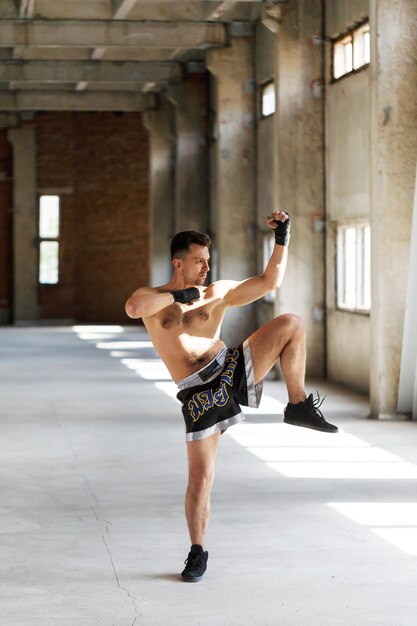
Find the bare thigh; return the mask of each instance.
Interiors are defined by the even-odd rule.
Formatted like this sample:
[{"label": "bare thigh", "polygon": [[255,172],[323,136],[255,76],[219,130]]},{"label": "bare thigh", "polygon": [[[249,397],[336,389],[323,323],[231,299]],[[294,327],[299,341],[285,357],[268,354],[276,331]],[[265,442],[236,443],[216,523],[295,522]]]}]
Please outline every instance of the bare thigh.
[{"label": "bare thigh", "polygon": [[252,334],[249,338],[254,370],[255,384],[261,381],[276,363],[280,355],[297,330],[303,328],[302,320],[298,316],[290,314],[283,314],[264,325]]},{"label": "bare thigh", "polygon": [[187,442],[187,450],[189,474],[189,479],[211,479],[214,474],[215,464],[220,437],[220,433],[216,433],[213,435],[199,440]]}]

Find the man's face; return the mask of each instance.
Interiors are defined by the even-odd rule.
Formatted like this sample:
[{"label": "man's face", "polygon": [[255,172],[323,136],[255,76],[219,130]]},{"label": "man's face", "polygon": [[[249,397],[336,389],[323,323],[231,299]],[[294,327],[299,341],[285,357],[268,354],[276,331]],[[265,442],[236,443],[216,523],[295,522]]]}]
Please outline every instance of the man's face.
[{"label": "man's face", "polygon": [[202,286],[206,279],[209,269],[209,261],[210,257],[208,247],[195,244],[191,244],[189,247],[189,251],[181,261],[180,272],[182,273],[184,281],[188,284],[198,286]]}]

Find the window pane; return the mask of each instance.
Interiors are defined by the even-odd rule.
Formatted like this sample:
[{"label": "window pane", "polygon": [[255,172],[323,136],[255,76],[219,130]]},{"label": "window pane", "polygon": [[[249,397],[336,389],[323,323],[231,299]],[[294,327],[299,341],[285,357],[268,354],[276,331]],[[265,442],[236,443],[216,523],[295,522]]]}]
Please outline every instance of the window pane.
[{"label": "window pane", "polygon": [[354,68],[356,69],[370,62],[370,41],[369,24],[367,23],[357,29],[354,33]]},{"label": "window pane", "polygon": [[270,82],[262,87],[262,116],[267,116],[273,114],[275,111],[275,90],[274,83]]},{"label": "window pane", "polygon": [[339,226],[338,232],[337,275],[337,305],[341,308],[370,311],[371,301],[371,251],[370,226],[362,224],[348,226]]},{"label": "window pane", "polygon": [[371,306],[371,248],[370,227],[366,226],[363,230],[364,251],[363,270],[364,276],[363,280],[364,290],[363,304],[364,308],[369,310]]},{"label": "window pane", "polygon": [[345,43],[344,47],[345,67],[345,73],[351,72],[353,68],[353,61],[352,56],[353,50],[352,41]]},{"label": "window pane", "polygon": [[39,222],[39,234],[40,238],[55,238],[59,236],[59,196],[41,196],[40,199]]},{"label": "window pane", "polygon": [[356,229],[353,227],[347,227],[344,232],[344,305],[350,308],[354,308],[356,304]]},{"label": "window pane", "polygon": [[334,44],[333,53],[333,74],[334,78],[338,78],[349,72],[351,72],[353,68],[353,60],[352,56],[353,52],[352,40],[352,36],[349,35]]},{"label": "window pane", "polygon": [[364,33],[364,59],[365,63],[370,63],[370,34],[369,29],[368,31]]},{"label": "window pane", "polygon": [[364,231],[364,227],[357,227],[357,275],[356,280],[357,284],[356,291],[356,303],[358,308],[363,308],[364,294]]},{"label": "window pane", "polygon": [[344,67],[343,48],[339,44],[335,44],[333,54],[333,72],[334,78],[340,78],[344,73]]},{"label": "window pane", "polygon": [[50,241],[42,241],[40,244],[39,278],[40,284],[54,284],[58,283],[58,264],[59,246],[58,242]]}]

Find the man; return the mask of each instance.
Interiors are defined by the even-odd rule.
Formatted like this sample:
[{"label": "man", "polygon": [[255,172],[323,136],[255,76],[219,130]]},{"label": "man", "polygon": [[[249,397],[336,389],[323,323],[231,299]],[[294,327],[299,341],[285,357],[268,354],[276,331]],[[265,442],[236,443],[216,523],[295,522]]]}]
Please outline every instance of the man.
[{"label": "man", "polygon": [[208,553],[203,549],[210,511],[210,496],[220,435],[230,426],[243,420],[240,404],[257,407],[260,401],[263,379],[280,357],[280,364],[287,388],[289,401],[284,412],[284,421],[289,424],[307,427],[327,432],[338,432],[337,427],[327,423],[311,393],[307,399],[304,388],[306,353],[306,334],[301,318],[290,314],[281,315],[260,328],[238,347],[228,349],[220,337],[221,324],[228,308],[254,302],[281,285],[285,273],[291,221],[286,212],[273,212],[267,219],[267,225],[274,231],[276,243],[271,257],[263,274],[243,281],[220,280],[204,287],[209,268],[210,237],[193,231],[179,232],[171,242],[173,273],[169,283],[155,288],[141,288],[134,292],[125,305],[129,317],[142,319],[156,349],[179,388],[178,399],[182,402],[185,422],[189,475],[185,504],[191,547],[182,576],[184,581],[193,582],[200,580],[206,570]]}]

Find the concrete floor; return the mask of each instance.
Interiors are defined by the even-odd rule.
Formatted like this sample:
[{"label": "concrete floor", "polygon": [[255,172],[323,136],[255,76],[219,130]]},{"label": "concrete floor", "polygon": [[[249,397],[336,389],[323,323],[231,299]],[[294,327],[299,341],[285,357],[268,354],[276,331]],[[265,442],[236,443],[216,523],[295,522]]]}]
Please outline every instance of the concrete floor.
[{"label": "concrete floor", "polygon": [[417,423],[405,422],[375,422],[365,419],[369,408],[365,399],[335,386],[319,383],[320,392],[329,393],[322,410],[344,430],[339,435],[324,435],[281,424],[285,392],[282,382],[266,382],[264,407],[258,412],[249,411],[246,422],[229,430],[222,438],[212,502],[212,517],[207,545],[210,555],[208,573],[201,584],[183,584],[177,575],[190,547],[182,508],[186,478],[186,460],[182,419],[169,381],[141,329],[1,328],[0,333],[0,465],[1,497],[0,622],[8,626],[134,626],[287,626],[417,626]]}]

